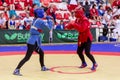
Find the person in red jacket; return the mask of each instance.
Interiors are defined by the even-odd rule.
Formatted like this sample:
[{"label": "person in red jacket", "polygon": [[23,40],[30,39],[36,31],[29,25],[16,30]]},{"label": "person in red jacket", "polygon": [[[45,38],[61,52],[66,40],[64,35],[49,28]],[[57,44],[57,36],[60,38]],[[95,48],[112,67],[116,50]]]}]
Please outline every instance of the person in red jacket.
[{"label": "person in red jacket", "polygon": [[34,11],[37,7],[38,8],[37,4],[33,4],[29,12],[29,15],[32,17],[34,17]]},{"label": "person in red jacket", "polygon": [[112,4],[112,7],[117,6],[119,6],[120,4],[120,0],[114,0]]},{"label": "person in red jacket", "polygon": [[14,4],[15,0],[5,0],[5,1],[8,5],[13,4]]},{"label": "person in red jacket", "polygon": [[91,69],[92,70],[96,70],[97,66],[98,66],[93,56],[90,52],[91,45],[92,41],[92,35],[90,31],[90,24],[89,20],[85,17],[82,10],[76,10],[75,13],[76,18],[75,22],[73,22],[67,23],[69,24],[64,27],[67,29],[74,29],[78,31],[79,33],[78,40],[78,44],[77,53],[82,62],[82,66],[81,64],[80,68],[84,68],[88,65],[87,64],[84,57],[83,52],[84,49],[85,51],[85,53],[88,58],[92,61],[93,65]]},{"label": "person in red jacket", "polygon": [[[24,3],[24,9],[29,12],[31,9],[32,7],[33,9],[33,0],[25,0]],[[34,16],[34,15],[33,14],[33,16]]]},{"label": "person in red jacket", "polygon": [[24,4],[24,8],[25,7],[31,6],[32,8],[33,1],[31,0],[25,0]]},{"label": "person in red jacket", "polygon": [[56,14],[55,16],[56,10],[57,10],[55,5],[53,4],[51,4],[46,11],[47,15],[48,15],[52,17],[53,17],[54,21],[55,25],[56,23]]},{"label": "person in red jacket", "polygon": [[95,7],[97,7],[96,4],[93,4],[92,8],[90,10],[90,17],[95,20],[97,20],[98,16],[99,17],[98,13],[98,9]]}]

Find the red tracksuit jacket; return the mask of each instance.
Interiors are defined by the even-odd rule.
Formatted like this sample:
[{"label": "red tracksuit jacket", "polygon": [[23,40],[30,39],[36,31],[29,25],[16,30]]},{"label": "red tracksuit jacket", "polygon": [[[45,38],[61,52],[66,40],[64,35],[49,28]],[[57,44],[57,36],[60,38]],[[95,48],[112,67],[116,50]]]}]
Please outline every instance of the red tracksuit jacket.
[{"label": "red tracksuit jacket", "polygon": [[88,38],[92,41],[92,35],[90,29],[90,25],[91,25],[88,19],[84,16],[84,17],[80,19],[81,18],[76,19],[76,21],[68,24],[66,27],[68,29],[73,29],[73,28],[77,30],[79,32],[78,41],[78,46],[82,43],[87,42]]}]

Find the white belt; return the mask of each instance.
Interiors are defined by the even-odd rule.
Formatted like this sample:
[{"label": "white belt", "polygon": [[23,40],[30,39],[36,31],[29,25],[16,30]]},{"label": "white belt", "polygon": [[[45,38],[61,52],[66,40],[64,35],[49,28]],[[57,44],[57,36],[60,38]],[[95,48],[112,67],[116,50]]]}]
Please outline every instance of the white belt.
[{"label": "white belt", "polygon": [[31,26],[31,28],[36,30],[38,29],[34,26]]}]

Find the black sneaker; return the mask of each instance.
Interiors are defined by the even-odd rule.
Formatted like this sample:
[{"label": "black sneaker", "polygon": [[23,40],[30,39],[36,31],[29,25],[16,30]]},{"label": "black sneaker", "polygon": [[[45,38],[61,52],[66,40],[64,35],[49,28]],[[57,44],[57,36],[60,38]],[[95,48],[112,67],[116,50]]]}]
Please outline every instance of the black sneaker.
[{"label": "black sneaker", "polygon": [[20,70],[19,69],[15,69],[15,72],[14,70],[13,75],[22,76],[22,74],[20,74]]}]

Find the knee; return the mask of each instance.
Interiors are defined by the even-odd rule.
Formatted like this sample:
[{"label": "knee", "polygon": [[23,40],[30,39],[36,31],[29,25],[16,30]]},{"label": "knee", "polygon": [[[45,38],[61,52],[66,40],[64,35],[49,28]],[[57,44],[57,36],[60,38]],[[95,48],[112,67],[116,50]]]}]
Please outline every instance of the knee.
[{"label": "knee", "polygon": [[26,57],[22,60],[25,61],[29,61],[30,57]]},{"label": "knee", "polygon": [[83,55],[81,51],[77,50],[77,54],[79,55]]},{"label": "knee", "polygon": [[80,54],[80,52],[81,51],[77,50],[77,54]]},{"label": "knee", "polygon": [[40,56],[44,56],[44,53],[40,48],[38,54],[39,52]]},{"label": "knee", "polygon": [[87,56],[91,55],[90,52],[85,52],[86,56]]},{"label": "knee", "polygon": [[40,57],[41,56],[44,56],[44,53],[43,52],[39,52]]}]

